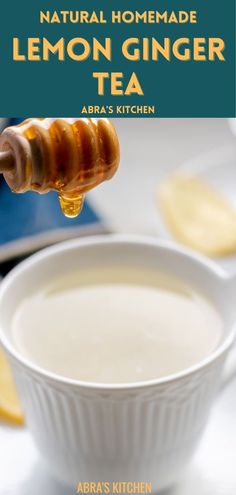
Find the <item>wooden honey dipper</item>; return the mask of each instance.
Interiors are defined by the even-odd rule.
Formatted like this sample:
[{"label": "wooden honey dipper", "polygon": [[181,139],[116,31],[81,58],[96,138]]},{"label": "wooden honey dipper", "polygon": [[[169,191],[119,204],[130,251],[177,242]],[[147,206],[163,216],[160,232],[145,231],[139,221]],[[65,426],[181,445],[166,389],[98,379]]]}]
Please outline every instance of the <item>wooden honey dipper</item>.
[{"label": "wooden honey dipper", "polygon": [[28,119],[19,125],[6,128],[0,136],[0,170],[12,191],[18,193],[23,193],[30,190],[43,194],[51,190],[57,191],[63,213],[67,216],[73,218],[80,213],[83,203],[84,194],[102,182],[113,177],[119,165],[119,142],[114,127],[108,119],[46,118],[44,119]]}]

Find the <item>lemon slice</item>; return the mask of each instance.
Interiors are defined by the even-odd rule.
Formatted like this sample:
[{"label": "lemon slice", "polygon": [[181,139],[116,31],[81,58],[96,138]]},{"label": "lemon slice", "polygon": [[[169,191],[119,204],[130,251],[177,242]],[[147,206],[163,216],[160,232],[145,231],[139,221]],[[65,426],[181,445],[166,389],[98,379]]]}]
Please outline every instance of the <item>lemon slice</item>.
[{"label": "lemon slice", "polygon": [[177,240],[186,245],[207,255],[214,256],[221,256],[236,253],[236,212],[218,192],[206,184],[195,178],[177,175],[169,178],[159,187],[158,195],[161,209],[165,220],[171,232]]},{"label": "lemon slice", "polygon": [[13,422],[15,424],[23,424],[23,417],[21,408],[19,400],[17,394],[10,367],[3,351],[0,346],[0,419],[2,419]]}]

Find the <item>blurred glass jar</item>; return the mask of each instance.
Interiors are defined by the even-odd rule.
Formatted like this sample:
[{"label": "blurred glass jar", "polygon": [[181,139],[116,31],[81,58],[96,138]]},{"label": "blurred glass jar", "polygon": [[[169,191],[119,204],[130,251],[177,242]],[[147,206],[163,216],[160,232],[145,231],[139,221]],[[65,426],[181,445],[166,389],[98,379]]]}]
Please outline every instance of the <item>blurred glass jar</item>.
[{"label": "blurred glass jar", "polygon": [[232,118],[228,120],[230,121],[229,122],[230,128],[234,135],[236,135],[236,118]]}]

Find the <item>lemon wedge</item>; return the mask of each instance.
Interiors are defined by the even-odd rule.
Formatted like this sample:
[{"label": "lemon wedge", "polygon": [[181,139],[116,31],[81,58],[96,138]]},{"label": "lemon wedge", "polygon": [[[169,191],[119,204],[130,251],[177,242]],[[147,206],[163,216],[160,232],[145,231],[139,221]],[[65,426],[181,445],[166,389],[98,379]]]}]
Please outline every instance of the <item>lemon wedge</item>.
[{"label": "lemon wedge", "polygon": [[5,355],[1,347],[0,348],[0,418],[11,422],[15,424],[23,424],[23,417],[21,408],[12,376],[11,370]]},{"label": "lemon wedge", "polygon": [[162,183],[158,191],[158,197],[161,210],[164,218],[171,232],[176,239],[182,243],[200,252],[210,256],[221,256],[236,253],[236,210],[215,190],[211,187],[197,179],[192,177],[176,175],[169,178]]}]

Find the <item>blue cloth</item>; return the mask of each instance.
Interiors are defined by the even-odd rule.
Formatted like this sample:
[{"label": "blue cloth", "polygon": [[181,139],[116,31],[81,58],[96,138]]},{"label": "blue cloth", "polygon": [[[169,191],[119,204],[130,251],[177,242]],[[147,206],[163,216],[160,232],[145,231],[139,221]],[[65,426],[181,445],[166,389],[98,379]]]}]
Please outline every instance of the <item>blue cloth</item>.
[{"label": "blue cloth", "polygon": [[56,193],[52,192],[44,195],[28,192],[24,194],[16,194],[12,193],[4,181],[0,185],[0,244],[27,237],[56,229],[64,229],[83,226],[99,221],[99,218],[86,201],[80,215],[74,219],[69,219],[64,216],[61,211]]}]

